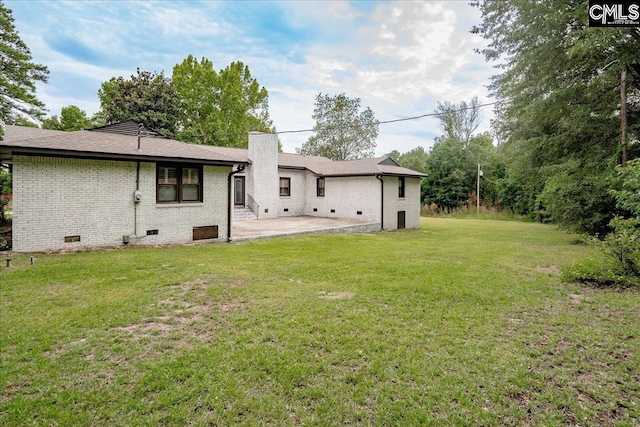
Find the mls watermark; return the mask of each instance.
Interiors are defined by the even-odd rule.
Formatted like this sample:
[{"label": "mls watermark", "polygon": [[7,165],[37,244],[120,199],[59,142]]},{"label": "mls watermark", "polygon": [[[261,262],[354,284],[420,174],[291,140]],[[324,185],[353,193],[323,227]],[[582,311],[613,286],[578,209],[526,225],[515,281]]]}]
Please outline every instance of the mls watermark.
[{"label": "mls watermark", "polygon": [[588,11],[590,27],[640,27],[640,0],[628,1],[630,0],[615,0],[611,1],[589,0],[589,6]]}]

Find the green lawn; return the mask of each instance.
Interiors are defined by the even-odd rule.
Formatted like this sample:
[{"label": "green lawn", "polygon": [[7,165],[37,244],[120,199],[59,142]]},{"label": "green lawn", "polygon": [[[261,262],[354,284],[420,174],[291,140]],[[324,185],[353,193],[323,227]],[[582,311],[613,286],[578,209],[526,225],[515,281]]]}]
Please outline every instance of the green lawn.
[{"label": "green lawn", "polygon": [[595,250],[548,226],[521,222],[426,219],[421,230],[377,234],[315,235],[241,243],[161,248],[135,248],[67,254],[37,255],[36,266],[29,266],[29,256],[17,256],[11,269],[0,267],[0,425],[151,425],[582,425],[640,425],[640,291],[616,291],[560,282],[560,269]]}]

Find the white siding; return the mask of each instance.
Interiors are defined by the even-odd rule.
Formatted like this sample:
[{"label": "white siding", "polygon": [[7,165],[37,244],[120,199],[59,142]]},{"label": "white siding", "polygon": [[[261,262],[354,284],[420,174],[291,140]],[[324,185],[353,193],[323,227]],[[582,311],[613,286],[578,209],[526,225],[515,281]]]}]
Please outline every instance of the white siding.
[{"label": "white siding", "polygon": [[[141,163],[140,174],[140,190],[143,198],[136,208],[132,197],[136,187],[136,163],[111,161],[18,156],[14,156],[13,177],[14,195],[13,218],[13,249],[20,252],[101,246],[115,246],[123,244],[123,236],[130,235],[130,244],[150,244],[183,243],[192,241],[192,227],[217,225],[220,242],[226,239],[227,208],[227,174],[231,168],[205,166],[203,181],[204,203],[164,205],[156,203],[156,176],[155,163]],[[81,242],[65,243],[64,236],[77,236],[81,238]],[[146,237],[146,230],[157,229],[158,235]]]}]

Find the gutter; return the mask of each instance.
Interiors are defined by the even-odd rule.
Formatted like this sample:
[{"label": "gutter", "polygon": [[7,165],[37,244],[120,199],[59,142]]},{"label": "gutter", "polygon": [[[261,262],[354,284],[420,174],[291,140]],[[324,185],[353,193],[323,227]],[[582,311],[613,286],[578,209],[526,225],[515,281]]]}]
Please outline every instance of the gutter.
[{"label": "gutter", "polygon": [[381,182],[381,230],[384,230],[384,182],[382,178],[382,175],[378,174],[374,176]]},{"label": "gutter", "polygon": [[231,223],[232,213],[231,188],[232,176],[245,170],[245,164],[241,164],[237,166],[237,170],[233,171],[228,174],[228,207],[227,230],[227,242],[231,243]]},{"label": "gutter", "polygon": [[202,158],[186,157],[172,157],[153,155],[145,155],[126,153],[127,154],[119,153],[91,152],[74,150],[34,148],[30,147],[6,146],[3,143],[0,147],[0,153],[2,160],[11,159],[14,155],[37,156],[57,158],[76,158],[94,160],[129,161],[156,162],[171,162],[189,164],[200,164],[210,166],[231,166],[239,164],[247,164],[247,162],[236,160],[219,160]]}]

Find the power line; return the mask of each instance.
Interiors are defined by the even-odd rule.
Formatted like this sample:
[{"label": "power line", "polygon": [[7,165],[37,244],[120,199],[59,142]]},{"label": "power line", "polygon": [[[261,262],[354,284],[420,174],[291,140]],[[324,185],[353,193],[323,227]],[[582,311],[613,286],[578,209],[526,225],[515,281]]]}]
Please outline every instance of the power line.
[{"label": "power line", "polygon": [[[466,107],[456,110],[451,110],[439,113],[430,113],[421,115],[398,119],[382,121],[377,121],[377,124],[386,124],[407,121],[415,120],[427,117],[432,117],[439,116],[450,113],[454,113],[498,104],[505,101],[495,101],[495,102]],[[314,132],[318,129],[304,129],[300,130],[279,131],[275,133],[277,134],[301,133],[308,132]]]}]

